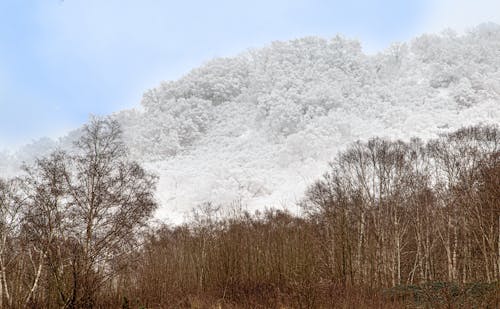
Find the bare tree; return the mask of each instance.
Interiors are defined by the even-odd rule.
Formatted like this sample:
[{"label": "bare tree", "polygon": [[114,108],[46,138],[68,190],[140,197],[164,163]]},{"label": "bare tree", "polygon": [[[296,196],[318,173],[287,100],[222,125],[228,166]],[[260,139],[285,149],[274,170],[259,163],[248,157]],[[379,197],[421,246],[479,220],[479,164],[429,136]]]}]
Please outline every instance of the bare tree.
[{"label": "bare tree", "polygon": [[[37,257],[33,256],[33,250],[25,243],[23,235],[23,228],[24,221],[23,212],[25,204],[25,197],[22,193],[20,179],[13,179],[5,181],[0,179],[0,308],[3,308],[5,298],[7,307],[27,306],[38,288],[42,270],[41,256]],[[20,257],[29,258],[30,263],[33,267],[33,272],[27,267],[23,267],[25,259]],[[42,254],[38,250],[37,255]]]},{"label": "bare tree", "polygon": [[31,184],[29,192],[32,192],[29,227],[32,233],[42,240],[43,247],[63,306],[67,308],[82,307],[92,307],[100,287],[114,275],[110,262],[133,248],[138,228],[144,225],[152,215],[157,206],[154,197],[156,177],[144,170],[138,163],[128,160],[127,151],[121,139],[121,131],[117,122],[109,119],[93,118],[83,129],[83,134],[75,144],[75,154],[69,154],[60,152],[43,159],[38,160],[34,167],[27,169],[28,173],[27,183]]},{"label": "bare tree", "polygon": [[5,298],[7,302],[7,306],[12,306],[12,299],[7,278],[6,266],[8,262],[9,257],[8,253],[9,249],[9,242],[14,238],[17,233],[19,225],[20,204],[15,193],[15,189],[12,187],[16,184],[12,181],[5,181],[0,179],[0,308],[3,308],[3,299]]}]

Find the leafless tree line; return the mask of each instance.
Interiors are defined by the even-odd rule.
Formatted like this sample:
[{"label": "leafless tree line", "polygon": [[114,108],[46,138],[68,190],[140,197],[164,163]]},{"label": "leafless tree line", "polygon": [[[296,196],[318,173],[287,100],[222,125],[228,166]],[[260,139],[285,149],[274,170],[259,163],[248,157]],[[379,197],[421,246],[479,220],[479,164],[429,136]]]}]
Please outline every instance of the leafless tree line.
[{"label": "leafless tree line", "polygon": [[332,269],[333,276],[346,282],[386,286],[419,283],[437,280],[463,283],[477,281],[500,281],[500,133],[495,127],[473,127],[463,129],[426,143],[414,138],[408,143],[373,139],[365,143],[356,143],[331,163],[331,170],[319,181],[310,188],[303,205],[310,218],[320,225],[324,244],[331,243],[324,248],[325,265]]},{"label": "leafless tree line", "polygon": [[[416,139],[407,142],[386,140],[377,138],[354,144],[331,162],[329,171],[308,189],[300,205],[303,211],[301,215],[271,209],[250,214],[236,205],[222,207],[206,204],[194,211],[191,220],[180,226],[162,225],[143,229],[156,206],[153,197],[155,178],[135,163],[128,161],[117,124],[109,120],[92,120],[76,145],[74,153],[56,152],[27,168],[24,177],[0,182],[0,308],[36,307],[41,308],[276,308],[400,308],[406,301],[384,293],[398,287],[421,286],[438,282],[458,285],[465,296],[479,282],[493,289],[469,299],[456,300],[456,307],[494,307],[499,305],[500,254],[500,132],[496,126],[481,126],[465,128],[426,142]],[[427,306],[436,308],[444,304],[439,299]]]},{"label": "leafless tree line", "polygon": [[[403,307],[405,302],[391,301],[381,291],[404,287],[422,287],[421,294],[438,292],[425,290],[426,284],[439,283],[445,287],[456,286],[462,298],[449,299],[446,304],[438,298],[451,297],[452,289],[441,289],[441,296],[430,296],[428,306],[435,308],[442,306],[494,308],[499,305],[500,257],[500,132],[494,125],[465,128],[426,142],[416,139],[407,142],[386,140],[377,138],[354,144],[331,162],[329,171],[308,189],[301,205],[304,214],[296,216],[283,211],[272,210],[250,214],[235,207],[221,208],[208,204],[198,210],[191,221],[182,226],[172,227],[164,226],[151,234],[138,254],[139,263],[123,277],[121,295],[127,295],[150,307],[207,307],[223,303],[230,308],[328,308],[343,307],[378,308]],[[468,298],[471,290],[477,289],[480,282],[493,289],[487,293]]]}]

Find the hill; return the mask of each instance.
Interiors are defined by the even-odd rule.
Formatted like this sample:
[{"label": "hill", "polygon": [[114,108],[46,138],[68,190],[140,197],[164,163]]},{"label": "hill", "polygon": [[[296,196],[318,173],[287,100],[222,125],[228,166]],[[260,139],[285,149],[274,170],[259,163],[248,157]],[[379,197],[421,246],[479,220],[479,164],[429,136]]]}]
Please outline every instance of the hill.
[{"label": "hill", "polygon": [[[265,48],[247,51],[235,57],[215,59],[190,72],[179,80],[163,82],[157,87],[146,91],[139,108],[117,112],[113,115],[122,125],[126,142],[133,156],[160,175],[158,195],[163,206],[159,216],[180,219],[183,213],[197,204],[209,201],[225,204],[237,202],[252,208],[256,207],[288,205],[302,196],[306,187],[325,171],[327,164],[339,150],[355,140],[364,140],[374,136],[403,139],[418,136],[426,139],[465,125],[500,123],[500,25],[483,24],[462,35],[449,31],[435,35],[423,35],[407,43],[398,43],[375,55],[364,54],[359,42],[337,36],[331,39],[310,37],[284,42],[274,42]],[[17,154],[3,154],[4,170],[20,159],[27,160],[60,144],[69,145],[78,130],[57,142],[43,140],[19,150]]]}]

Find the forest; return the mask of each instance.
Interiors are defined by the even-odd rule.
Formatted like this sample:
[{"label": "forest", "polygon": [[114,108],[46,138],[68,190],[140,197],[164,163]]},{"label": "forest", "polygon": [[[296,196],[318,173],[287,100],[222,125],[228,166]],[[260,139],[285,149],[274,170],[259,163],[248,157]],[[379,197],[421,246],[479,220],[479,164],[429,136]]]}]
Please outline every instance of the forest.
[{"label": "forest", "polygon": [[283,208],[267,208],[251,212],[241,203],[225,204],[209,201],[196,207],[185,223],[173,225],[155,220],[154,212],[160,206],[155,197],[157,177],[131,158],[123,140],[119,123],[111,118],[94,118],[83,128],[71,149],[54,151],[24,166],[19,176],[0,180],[0,308],[413,308],[498,308],[500,304],[500,133],[498,126],[484,125],[465,127],[432,139],[390,140],[376,137],[353,143],[337,154],[322,177],[310,185],[298,204],[300,211],[295,214]]},{"label": "forest", "polygon": [[[278,203],[290,204],[301,198],[308,185],[321,176],[335,155],[356,140],[367,140],[373,137],[408,140],[415,136],[426,139],[467,126],[500,123],[500,25],[486,22],[463,33],[455,33],[451,29],[442,33],[421,35],[406,42],[395,43],[375,54],[366,54],[360,41],[339,35],[332,37],[307,37],[273,42],[266,46],[247,50],[231,57],[212,59],[175,80],[166,80],[145,91],[141,102],[126,110],[118,110],[110,116],[120,123],[124,141],[132,157],[159,176],[157,186],[161,194],[159,201],[162,205],[176,205],[161,213],[161,218],[175,218],[176,222],[182,221],[185,210],[210,200],[224,205],[240,199],[246,205],[257,208]],[[61,136],[45,137],[25,145],[0,152],[0,172],[7,177],[18,175],[20,162],[32,162],[34,158],[50,154],[53,150],[70,148],[81,133],[80,123]]]}]

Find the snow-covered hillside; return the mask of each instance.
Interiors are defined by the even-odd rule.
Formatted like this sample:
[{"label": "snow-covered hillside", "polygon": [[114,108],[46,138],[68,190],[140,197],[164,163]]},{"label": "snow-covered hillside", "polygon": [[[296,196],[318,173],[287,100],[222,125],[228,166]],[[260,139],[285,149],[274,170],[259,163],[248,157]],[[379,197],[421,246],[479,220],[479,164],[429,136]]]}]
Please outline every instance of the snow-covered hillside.
[{"label": "snow-covered hillside", "polygon": [[[122,123],[125,139],[134,157],[160,175],[159,196],[161,203],[160,217],[181,218],[183,213],[199,203],[210,201],[229,205],[237,200],[250,208],[285,205],[293,210],[294,202],[301,197],[306,186],[323,173],[336,152],[350,142],[375,136],[406,139],[412,136],[425,138],[466,125],[482,123],[500,123],[500,25],[483,24],[464,35],[457,35],[450,31],[439,35],[425,35],[403,44],[395,44],[377,55],[364,55],[358,42],[337,37],[328,40],[312,37],[285,42],[275,42],[266,48],[247,51],[236,57],[213,60],[176,81],[165,82],[145,93],[139,109],[118,112],[112,116]],[[44,141],[26,147],[24,153],[38,153],[38,149],[51,148],[50,142]],[[4,163],[13,160],[12,156],[4,155]],[[70,137],[62,141],[67,144]]]}]

